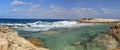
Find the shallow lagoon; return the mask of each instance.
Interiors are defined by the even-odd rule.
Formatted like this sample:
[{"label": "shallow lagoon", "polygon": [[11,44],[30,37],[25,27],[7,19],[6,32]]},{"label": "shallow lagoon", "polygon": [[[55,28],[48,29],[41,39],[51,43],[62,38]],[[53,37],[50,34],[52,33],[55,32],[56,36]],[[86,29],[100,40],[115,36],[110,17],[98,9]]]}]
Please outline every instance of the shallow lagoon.
[{"label": "shallow lagoon", "polygon": [[[47,31],[44,31],[48,33],[39,32],[41,31],[37,32],[25,31],[17,30],[15,30],[19,32],[18,33],[22,36],[26,38],[37,38],[44,42],[45,43],[45,47],[50,49],[53,50],[104,50],[104,46],[102,44],[104,43],[97,44],[99,43],[93,42],[91,42],[91,38],[92,39],[96,37],[98,37],[107,33],[108,28],[109,30],[110,25],[108,24],[95,24],[97,25],[87,26],[77,27],[71,28],[67,28],[55,29]],[[77,44],[77,42],[81,43],[79,45],[75,45],[76,42]],[[50,32],[51,31],[53,32]]]}]

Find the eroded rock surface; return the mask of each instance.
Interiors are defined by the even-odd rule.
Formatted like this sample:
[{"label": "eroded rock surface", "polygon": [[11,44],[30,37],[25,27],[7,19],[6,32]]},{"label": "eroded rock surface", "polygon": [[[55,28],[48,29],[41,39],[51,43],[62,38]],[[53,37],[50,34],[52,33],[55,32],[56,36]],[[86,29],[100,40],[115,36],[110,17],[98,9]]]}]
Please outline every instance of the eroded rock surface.
[{"label": "eroded rock surface", "polygon": [[103,41],[106,47],[106,50],[120,50],[120,23],[116,24],[110,27],[110,29],[108,31],[108,35],[106,35],[102,36],[100,41]]},{"label": "eroded rock surface", "polygon": [[31,43],[25,39],[21,37],[20,38],[17,32],[10,29],[9,28],[9,27],[4,26],[0,26],[0,50],[48,50],[48,49],[40,47],[37,47],[35,46]]},{"label": "eroded rock surface", "polygon": [[101,43],[105,48],[105,50],[116,50],[117,49],[119,45],[117,41],[111,36],[106,34],[107,35],[104,35],[99,38],[96,38],[92,40],[96,42],[98,43]]},{"label": "eroded rock surface", "polygon": [[109,34],[115,38],[119,43],[120,41],[120,23],[118,24],[116,24],[111,27],[109,31]]}]

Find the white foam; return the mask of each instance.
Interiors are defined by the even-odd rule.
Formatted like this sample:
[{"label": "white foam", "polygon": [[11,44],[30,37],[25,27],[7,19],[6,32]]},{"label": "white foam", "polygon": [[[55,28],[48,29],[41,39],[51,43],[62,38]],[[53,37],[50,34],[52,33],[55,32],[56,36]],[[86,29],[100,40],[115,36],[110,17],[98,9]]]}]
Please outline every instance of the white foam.
[{"label": "white foam", "polygon": [[73,21],[64,21],[52,22],[48,22],[36,21],[38,22],[24,24],[5,24],[4,22],[4,25],[30,25],[32,27],[17,28],[21,30],[32,31],[45,31],[56,28],[65,28],[74,27],[87,26],[93,25],[95,24],[85,23],[80,23],[78,24],[77,22]]}]

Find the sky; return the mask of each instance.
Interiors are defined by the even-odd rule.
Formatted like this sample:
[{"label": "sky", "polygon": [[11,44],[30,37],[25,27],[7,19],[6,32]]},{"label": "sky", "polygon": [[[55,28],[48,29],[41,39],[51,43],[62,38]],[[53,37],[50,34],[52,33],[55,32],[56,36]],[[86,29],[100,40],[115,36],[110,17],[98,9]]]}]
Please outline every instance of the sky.
[{"label": "sky", "polygon": [[120,0],[2,0],[0,3],[0,18],[12,18],[27,19],[72,19],[87,18],[115,18],[120,19]]}]

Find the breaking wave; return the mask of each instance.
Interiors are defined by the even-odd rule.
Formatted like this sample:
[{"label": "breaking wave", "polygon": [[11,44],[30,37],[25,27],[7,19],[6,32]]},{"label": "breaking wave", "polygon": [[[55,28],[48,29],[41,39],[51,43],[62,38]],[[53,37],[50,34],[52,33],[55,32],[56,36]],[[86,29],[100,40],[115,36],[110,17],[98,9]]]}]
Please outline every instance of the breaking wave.
[{"label": "breaking wave", "polygon": [[[56,28],[69,28],[74,27],[87,26],[91,26],[95,24],[91,23],[78,23],[74,21],[61,21],[53,22],[49,22],[37,21],[38,22],[24,24],[20,23],[10,23],[12,24],[8,23],[1,23],[1,25],[11,25],[16,26],[14,25],[27,26],[25,27],[18,27],[16,28],[20,30],[31,31],[45,31]],[[28,24],[30,27],[27,27]]]}]

